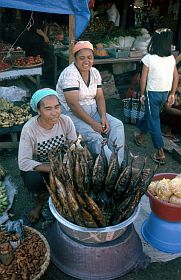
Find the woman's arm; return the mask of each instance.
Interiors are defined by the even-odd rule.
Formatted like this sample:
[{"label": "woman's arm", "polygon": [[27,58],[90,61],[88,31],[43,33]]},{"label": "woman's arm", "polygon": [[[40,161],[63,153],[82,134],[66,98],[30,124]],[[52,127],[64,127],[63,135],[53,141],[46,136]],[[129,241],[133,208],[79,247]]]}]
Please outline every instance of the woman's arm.
[{"label": "woman's arm", "polygon": [[[18,161],[19,169],[23,171],[28,171],[37,170],[38,172],[37,168],[43,168],[44,171],[42,172],[49,172],[47,168],[47,166],[44,168],[42,163],[37,161],[33,159],[34,146],[34,142],[33,139],[29,133],[27,128],[25,126],[22,130],[19,144],[18,157]],[[42,167],[39,167],[40,166]]]},{"label": "woman's arm", "polygon": [[100,133],[104,132],[103,131],[102,126],[100,123],[98,123],[88,115],[79,103],[79,95],[78,91],[68,91],[70,92],[65,92],[64,95],[67,103],[73,113],[79,118],[88,124],[96,131]]},{"label": "woman's arm", "polygon": [[101,118],[101,123],[104,128],[104,133],[107,133],[109,129],[109,124],[106,117],[106,105],[104,96],[103,91],[103,89],[102,88],[98,88],[97,91],[96,98],[95,96],[96,101],[99,114]]},{"label": "woman's arm", "polygon": [[144,103],[145,95],[146,86],[147,82],[148,72],[149,68],[144,64],[143,65],[140,81],[140,87],[141,95],[140,99],[142,103]]},{"label": "woman's arm", "polygon": [[49,43],[49,39],[46,33],[47,32],[45,32],[41,29],[36,29],[37,34],[42,37],[45,43]]},{"label": "woman's arm", "polygon": [[172,86],[171,90],[169,94],[168,101],[168,105],[172,106],[174,104],[175,100],[175,93],[178,85],[179,77],[176,65],[175,65],[174,69],[173,78]]},{"label": "woman's arm", "polygon": [[171,115],[179,116],[180,118],[181,114],[181,110],[177,108],[171,107],[170,104],[169,106],[167,102],[164,107],[165,108],[165,112]]},{"label": "woman's arm", "polygon": [[35,166],[33,170],[40,172],[42,172],[49,173],[50,171],[50,164],[48,163],[46,164],[41,164],[37,166]]}]

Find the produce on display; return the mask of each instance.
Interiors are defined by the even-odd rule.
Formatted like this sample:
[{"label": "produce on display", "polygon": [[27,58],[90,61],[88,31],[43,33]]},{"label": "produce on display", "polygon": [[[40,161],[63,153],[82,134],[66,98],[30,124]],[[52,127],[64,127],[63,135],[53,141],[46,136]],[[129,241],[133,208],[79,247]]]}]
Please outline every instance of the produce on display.
[{"label": "produce on display", "polygon": [[11,69],[15,59],[20,56],[24,56],[25,55],[25,51],[20,47],[18,46],[14,46],[6,42],[2,41],[0,41],[0,72],[6,71]]},{"label": "produce on display", "polygon": [[6,249],[8,255],[8,252],[11,253],[11,259],[9,258],[7,263],[7,257],[5,262],[0,250],[0,257],[2,260],[0,263],[0,275],[1,275],[0,279],[2,280],[17,279],[21,280],[25,279],[29,280],[34,279],[39,279],[43,274],[45,270],[48,266],[50,258],[50,251],[49,246],[44,236],[34,229],[29,227],[24,227],[23,231],[24,233],[24,239],[20,240],[19,244],[17,248],[13,248],[10,243],[14,234],[14,233],[6,231],[0,228],[0,237],[2,249]]},{"label": "produce on display", "polygon": [[0,72],[8,70],[13,66],[8,62],[7,62],[2,59],[1,61],[0,59]]},{"label": "produce on display", "polygon": [[152,178],[156,171],[157,165],[153,172],[145,167],[146,159],[143,164],[135,173],[133,164],[137,157],[131,155],[131,161],[129,165],[127,161],[119,167],[118,160],[118,151],[120,148],[113,143],[113,152],[108,165],[104,150],[104,144],[103,142],[101,152],[94,160],[86,145],[79,147],[76,144],[74,149],[69,147],[63,152],[51,151],[49,155],[51,168],[50,177],[50,183],[46,184],[53,203],[57,210],[64,218],[77,225],[82,226],[95,228],[115,225],[129,218],[139,203],[142,196],[147,190],[148,186],[151,182]]},{"label": "produce on display", "polygon": [[24,57],[22,56],[16,59],[14,63],[14,66],[19,67],[24,67],[33,66],[33,65],[35,66],[39,64],[42,64],[43,63],[43,59],[39,56],[41,55],[36,55],[38,56],[34,56]]},{"label": "produce on display", "polygon": [[154,197],[167,202],[175,204],[181,205],[181,176],[179,175],[178,175],[173,179],[169,179],[163,178],[162,180],[158,181],[154,181],[149,185],[148,190]]},{"label": "produce on display", "polygon": [[96,47],[94,49],[94,55],[97,56],[108,56],[109,55],[107,51],[107,50],[104,49],[104,45],[101,43],[96,44]]},{"label": "produce on display", "polygon": [[19,106],[18,106],[11,102],[3,98],[0,98],[0,127],[10,127],[16,125],[21,125],[32,117],[31,110],[29,105],[25,103]]},{"label": "produce on display", "polygon": [[0,41],[0,54],[1,52],[14,51],[18,51],[22,50],[22,48],[18,46],[16,47],[17,46],[12,46],[12,45],[6,42],[2,41]]},{"label": "produce on display", "polygon": [[4,212],[7,208],[9,204],[8,196],[7,195],[6,188],[2,180],[0,180],[0,216],[2,216]]},{"label": "produce on display", "polygon": [[0,179],[2,182],[5,178],[7,172],[6,171],[4,167],[0,164]]}]

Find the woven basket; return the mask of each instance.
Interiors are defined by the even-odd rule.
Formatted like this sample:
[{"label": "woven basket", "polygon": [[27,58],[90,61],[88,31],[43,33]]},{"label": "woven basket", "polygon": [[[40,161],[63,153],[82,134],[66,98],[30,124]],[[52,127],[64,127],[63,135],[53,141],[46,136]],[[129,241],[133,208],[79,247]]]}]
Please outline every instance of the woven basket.
[{"label": "woven basket", "polygon": [[34,277],[30,279],[32,280],[36,280],[40,279],[40,277],[44,274],[48,267],[50,260],[50,247],[45,237],[38,231],[33,228],[27,226],[23,226],[25,227],[25,230],[33,232],[37,234],[41,239],[44,243],[46,248],[45,260],[43,264],[42,264],[40,268],[41,268],[41,271]]},{"label": "woven basket", "polygon": [[[11,263],[7,266],[3,266],[3,264],[0,264],[0,274],[2,277],[0,276],[0,279],[4,279],[14,279],[14,277],[17,279],[24,278],[22,279],[37,280],[41,278],[41,277],[45,272],[48,267],[50,260],[50,248],[48,243],[45,237],[39,232],[33,228],[26,226],[24,226],[24,235],[25,237],[24,242],[28,242],[26,243],[22,243],[22,246],[18,252],[18,248],[14,250],[14,258]],[[23,269],[25,264],[28,265],[32,261],[36,258],[36,263],[32,266],[36,269],[29,270],[26,274],[22,268],[22,262],[20,258],[18,261],[18,256],[21,256],[21,254],[25,254],[25,257],[27,253],[28,255],[29,250],[31,251],[30,255],[30,259],[26,261],[23,265]],[[39,257],[35,258],[37,246],[40,246],[40,249],[43,248],[43,251],[41,251],[41,257]],[[34,235],[37,243],[35,246],[31,246],[32,235]],[[8,237],[8,235],[4,234],[3,236],[3,240],[7,240],[7,242],[9,242]],[[12,278],[10,277],[9,273],[10,270],[12,275]],[[23,253],[23,251],[25,248],[28,249]],[[3,268],[3,275],[2,272],[2,266]],[[21,277],[24,275],[25,278]],[[30,247],[27,246],[30,245]],[[21,262],[21,267],[20,265]],[[33,260],[32,259],[33,256]]]},{"label": "woven basket", "polygon": [[122,100],[123,104],[124,118],[124,122],[127,123],[132,124],[136,124],[137,121],[143,118],[145,110],[143,105],[141,103],[139,99],[129,98],[128,99],[124,99]]}]

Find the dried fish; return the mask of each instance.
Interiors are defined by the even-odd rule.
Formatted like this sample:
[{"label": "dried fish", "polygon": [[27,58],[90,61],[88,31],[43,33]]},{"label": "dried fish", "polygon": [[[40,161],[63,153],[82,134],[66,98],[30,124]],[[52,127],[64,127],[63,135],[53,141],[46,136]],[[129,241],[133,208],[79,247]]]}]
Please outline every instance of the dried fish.
[{"label": "dried fish", "polygon": [[88,163],[87,163],[85,158],[84,155],[81,157],[80,164],[83,171],[84,177],[83,179],[84,191],[88,193],[89,195],[91,191],[92,181],[92,172],[90,172],[90,167],[89,169]]},{"label": "dried fish", "polygon": [[43,177],[43,179],[45,184],[47,188],[53,203],[55,206],[57,210],[60,214],[62,213],[63,207],[57,197],[52,190],[49,185]]},{"label": "dried fish", "polygon": [[82,216],[81,211],[75,196],[73,186],[70,181],[71,180],[67,181],[66,190],[68,204],[71,212],[74,219],[75,223],[81,226],[85,226],[84,220]]},{"label": "dried fish", "polygon": [[118,156],[118,152],[121,147],[117,147],[117,146],[114,142],[113,144],[113,150],[109,163],[107,175],[105,181],[105,190],[108,194],[112,194],[113,191],[118,177],[120,166],[119,168]]},{"label": "dried fish", "polygon": [[84,193],[83,196],[87,205],[87,207],[90,213],[92,213],[92,214],[98,225],[98,226],[102,227],[106,226],[106,222],[104,217],[100,209],[91,197],[86,194],[88,193]]},{"label": "dried fish", "polygon": [[156,169],[151,172],[150,169],[146,169],[146,158],[140,169],[135,171],[133,164],[137,157],[128,152],[131,160],[129,165],[129,158],[125,159],[120,168],[118,161],[118,154],[119,148],[113,141],[113,150],[110,161],[108,165],[104,150],[104,142],[102,143],[101,152],[97,157],[94,163],[93,157],[85,144],[83,148],[75,144],[74,147],[68,144],[67,148],[58,150],[58,148],[54,151],[50,151],[49,156],[51,170],[50,171],[50,182],[47,188],[54,204],[58,212],[68,220],[81,226],[92,227],[101,227],[113,225],[121,222],[129,217],[137,206],[142,196],[146,191],[150,181],[151,181]]},{"label": "dried fish", "polygon": [[60,182],[56,176],[55,175],[55,179],[57,187],[57,192],[60,202],[63,207],[63,214],[65,217],[69,217],[71,221],[75,221],[74,220],[71,210],[70,209],[69,203],[68,205],[67,195],[64,185]]},{"label": "dried fish", "polygon": [[98,225],[94,219],[92,214],[85,209],[83,209],[85,208],[81,209],[82,216],[84,220],[85,226],[91,228],[97,228],[98,226]]},{"label": "dried fish", "polygon": [[114,194],[113,195],[114,200],[116,200],[116,198],[119,202],[121,198],[126,191],[131,182],[132,174],[133,161],[138,157],[134,156],[130,153],[131,157],[131,161],[130,166],[127,166],[120,175],[116,183],[115,190]]},{"label": "dried fish", "polygon": [[150,174],[147,173],[148,172],[148,168],[146,171],[147,175],[148,174],[147,177],[143,172],[143,175],[141,181],[138,181],[138,183],[133,193],[128,197],[127,198],[121,206],[120,204],[120,209],[118,210],[118,214],[120,211],[120,213],[112,222],[112,224],[116,224],[128,218],[133,212],[139,203],[141,198],[145,193],[147,191],[148,187],[151,182],[154,175],[155,174],[158,167],[157,165]]},{"label": "dried fish", "polygon": [[89,150],[86,144],[85,144],[82,151],[83,156],[84,156],[88,166],[91,172],[92,172],[94,164],[94,159]]},{"label": "dried fish", "polygon": [[80,158],[81,160],[80,153],[79,151],[76,153],[75,166],[73,177],[73,181],[77,191],[80,193],[84,192],[84,175],[82,167],[80,163]]},{"label": "dried fish", "polygon": [[107,159],[105,155],[104,147],[105,143],[103,141],[102,143],[101,152],[97,157],[95,161],[95,163],[93,169],[92,179],[93,185],[93,191],[96,193],[98,193],[104,190],[104,185],[107,173],[108,168],[108,164]]}]

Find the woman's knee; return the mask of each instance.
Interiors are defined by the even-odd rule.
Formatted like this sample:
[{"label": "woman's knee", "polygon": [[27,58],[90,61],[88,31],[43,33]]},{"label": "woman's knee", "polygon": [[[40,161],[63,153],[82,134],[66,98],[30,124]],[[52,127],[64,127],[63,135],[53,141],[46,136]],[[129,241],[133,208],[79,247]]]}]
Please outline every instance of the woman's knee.
[{"label": "woman's knee", "polygon": [[47,191],[47,189],[44,180],[47,182],[49,181],[49,174],[37,172],[36,171],[32,171],[22,172],[21,170],[21,175],[24,182],[25,187],[27,187],[28,191],[34,194],[45,192]]}]

